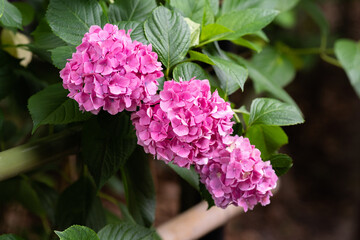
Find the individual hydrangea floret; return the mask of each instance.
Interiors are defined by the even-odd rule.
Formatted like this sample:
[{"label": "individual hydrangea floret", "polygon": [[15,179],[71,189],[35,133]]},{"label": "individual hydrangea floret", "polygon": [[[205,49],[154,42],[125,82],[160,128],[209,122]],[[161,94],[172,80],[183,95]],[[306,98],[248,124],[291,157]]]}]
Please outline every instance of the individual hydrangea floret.
[{"label": "individual hydrangea floret", "polygon": [[260,202],[263,206],[270,203],[271,190],[275,188],[278,177],[275,173],[269,161],[263,162],[260,156],[260,151],[250,144],[249,139],[237,136],[229,136],[224,139],[224,147],[218,151],[214,158],[210,159],[208,165],[199,165],[196,168],[200,175],[200,179],[205,185],[211,194],[217,206],[225,208],[230,204],[243,207],[245,213],[248,209],[252,210],[255,205]]},{"label": "individual hydrangea floret", "polygon": [[144,147],[145,151],[154,155],[160,160],[168,162],[172,161],[176,164],[182,167],[188,167],[192,164],[206,164],[214,149],[217,149],[219,142],[222,142],[222,138],[232,133],[232,127],[233,123],[231,119],[233,115],[230,104],[226,102],[218,95],[217,90],[211,95],[210,86],[208,80],[197,80],[193,78],[189,81],[168,81],[164,83],[164,88],[160,93],[159,97],[152,103],[142,105],[139,111],[133,113],[132,118],[138,139],[138,144]]},{"label": "individual hydrangea floret", "polygon": [[76,47],[76,51],[68,61],[65,67],[59,74],[63,80],[63,87],[69,91],[68,97],[75,99],[79,104],[81,110],[89,111],[96,114],[102,109],[114,115],[124,110],[133,111],[140,105],[141,101],[147,102],[156,94],[158,82],[155,80],[163,76],[161,65],[157,60],[158,56],[152,49],[151,45],[144,45],[139,42],[131,40],[130,35],[123,30],[119,30],[116,25],[106,24],[103,29],[96,25],[91,26],[89,32],[85,34],[80,45]]}]

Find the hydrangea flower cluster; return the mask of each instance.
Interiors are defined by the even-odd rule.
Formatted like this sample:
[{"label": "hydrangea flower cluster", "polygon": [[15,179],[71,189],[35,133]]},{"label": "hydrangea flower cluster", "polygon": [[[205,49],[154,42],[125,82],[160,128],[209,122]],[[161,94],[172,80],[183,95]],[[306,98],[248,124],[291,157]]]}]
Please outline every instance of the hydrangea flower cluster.
[{"label": "hydrangea flower cluster", "polygon": [[144,45],[139,42],[131,40],[129,32],[126,35],[125,30],[119,30],[116,25],[106,24],[103,29],[95,25],[91,26],[89,32],[85,34],[80,45],[76,47],[76,51],[66,64],[65,68],[59,73],[63,81],[63,87],[69,91],[68,97],[75,99],[79,104],[81,110],[89,111],[96,114],[102,109],[114,115],[124,110],[135,111],[142,101],[147,102],[156,94],[158,82],[155,80],[163,76],[161,65],[157,60],[158,56],[152,49],[152,45]]},{"label": "hydrangea flower cluster", "polygon": [[157,100],[150,104],[145,104],[141,106],[140,110],[132,115],[132,120],[135,127],[138,140],[138,144],[144,147],[145,151],[154,155],[159,159],[168,162],[172,161],[179,166],[189,168],[191,164],[202,165],[207,164],[215,149],[217,149],[222,138],[232,133],[232,127],[233,123],[231,120],[233,113],[229,103],[225,102],[218,94],[216,90],[212,95],[208,80],[197,80],[193,78],[189,81],[165,81],[164,87]]},{"label": "hydrangea flower cluster", "polygon": [[271,166],[269,161],[263,162],[260,156],[260,151],[250,144],[249,139],[237,136],[228,136],[223,139],[225,148],[220,149],[214,157],[205,165],[198,165],[196,168],[200,175],[200,179],[205,185],[213,197],[216,205],[222,208],[226,207],[230,204],[243,207],[244,211],[251,209],[259,202],[264,206],[270,203],[269,199],[272,194],[271,190],[276,187],[276,183],[278,178]]}]

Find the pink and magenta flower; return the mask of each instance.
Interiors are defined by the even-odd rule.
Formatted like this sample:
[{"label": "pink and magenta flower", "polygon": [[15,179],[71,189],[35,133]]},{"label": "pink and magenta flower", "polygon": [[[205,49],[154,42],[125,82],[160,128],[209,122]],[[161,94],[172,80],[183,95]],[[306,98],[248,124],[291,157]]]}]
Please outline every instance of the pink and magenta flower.
[{"label": "pink and magenta flower", "polygon": [[106,24],[103,29],[95,25],[91,26],[89,32],[84,35],[81,43],[66,64],[65,68],[61,70],[60,75],[63,80],[63,87],[69,91],[68,97],[75,99],[79,104],[80,110],[89,111],[96,114],[102,109],[114,115],[124,110],[135,111],[142,101],[147,102],[156,94],[158,82],[156,80],[163,76],[161,65],[157,60],[158,56],[152,49],[151,45],[144,45],[139,42],[131,40],[129,33],[125,33],[125,30],[119,30],[116,25]]},{"label": "pink and magenta flower", "polygon": [[249,209],[253,209],[256,204],[259,203],[264,206],[270,203],[270,196],[272,196],[272,190],[276,187],[276,183],[278,178],[269,161],[263,162],[260,156],[260,151],[250,144],[249,139],[237,136],[228,136],[224,138],[224,144],[209,161],[207,165],[197,165],[196,168],[200,175],[200,181],[204,184],[211,194],[216,205],[222,208],[226,208],[230,204],[243,207],[245,212]]},{"label": "pink and magenta flower", "polygon": [[164,88],[160,93],[158,98],[151,103],[143,104],[138,112],[132,114],[132,118],[138,138],[138,144],[144,147],[145,151],[154,155],[160,160],[167,162],[173,161],[176,164],[182,167],[188,167],[192,164],[197,164],[202,165],[207,164],[209,157],[212,156],[212,151],[217,148],[223,137],[232,133],[232,127],[233,123],[231,119],[233,115],[230,104],[226,102],[218,95],[217,90],[211,95],[210,86],[208,80],[197,80],[193,78],[189,81],[168,81],[164,83]]}]

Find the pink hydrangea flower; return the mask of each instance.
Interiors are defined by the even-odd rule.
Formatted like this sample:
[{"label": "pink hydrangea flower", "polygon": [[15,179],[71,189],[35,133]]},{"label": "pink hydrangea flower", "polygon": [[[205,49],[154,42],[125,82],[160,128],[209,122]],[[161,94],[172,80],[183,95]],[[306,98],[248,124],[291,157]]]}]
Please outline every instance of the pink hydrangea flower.
[{"label": "pink hydrangea flower", "polygon": [[269,161],[263,162],[260,156],[260,151],[250,144],[249,139],[237,136],[227,136],[224,140],[224,146],[217,151],[213,158],[209,160],[208,164],[195,166],[200,175],[200,179],[205,185],[211,194],[217,206],[224,208],[231,204],[243,207],[245,213],[248,209],[252,210],[255,205],[260,202],[263,206],[270,203],[269,199],[272,194],[271,190],[276,187],[276,183],[278,178],[271,166]]},{"label": "pink hydrangea flower", "polygon": [[232,127],[233,123],[231,119],[233,115],[230,104],[226,102],[218,95],[217,90],[211,95],[210,86],[208,80],[197,80],[193,78],[189,81],[168,81],[164,83],[164,88],[160,93],[159,97],[152,103],[142,105],[139,111],[132,115],[133,124],[135,127],[139,145],[143,146],[146,152],[156,155],[158,159],[168,162],[172,161],[176,164],[182,167],[188,167],[192,164],[206,164],[214,149],[216,150],[222,138],[232,133]]},{"label": "pink hydrangea flower", "polygon": [[96,114],[102,109],[114,115],[124,110],[133,111],[139,106],[141,101],[147,102],[152,96],[156,94],[158,82],[155,80],[163,76],[161,65],[157,60],[158,56],[152,49],[151,45],[144,45],[139,42],[131,40],[129,32],[126,35],[125,30],[119,30],[116,25],[106,24],[103,29],[95,25],[91,26],[89,32],[85,34],[80,45],[76,47],[76,51],[66,64],[65,68],[60,71],[60,75],[63,80],[63,87],[69,91],[68,97],[75,99],[79,104],[81,110],[89,111]]}]

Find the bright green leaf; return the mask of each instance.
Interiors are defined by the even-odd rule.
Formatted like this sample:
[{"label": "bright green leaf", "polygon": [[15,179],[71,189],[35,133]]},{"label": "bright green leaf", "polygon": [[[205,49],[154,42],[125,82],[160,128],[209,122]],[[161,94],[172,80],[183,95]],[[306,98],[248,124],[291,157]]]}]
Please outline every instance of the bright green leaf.
[{"label": "bright green leaf", "polygon": [[126,200],[127,205],[130,212],[134,219],[138,224],[146,227],[150,227],[153,223],[155,215],[155,191],[149,164],[147,156],[144,152],[142,148],[138,146],[135,150],[130,158],[122,168],[121,167],[121,172],[125,190]]},{"label": "bright green leaf", "polygon": [[339,60],[345,70],[346,73],[352,85],[358,96],[359,98],[360,96],[360,42],[355,42],[351,40],[343,39],[339,39],[335,44],[335,52],[336,56]]},{"label": "bright green leaf", "polygon": [[269,98],[258,98],[252,101],[250,112],[249,125],[262,124],[276,126],[283,126],[299,124],[304,122],[300,112],[296,108],[296,107],[290,104],[282,102],[278,100]]},{"label": "bright green leaf", "polygon": [[159,7],[154,10],[152,14],[145,23],[145,34],[150,43],[152,44],[153,48],[158,54],[159,58],[166,68],[169,68],[182,60],[185,56],[190,46],[190,31],[188,25],[180,14],[171,11],[164,7]]},{"label": "bright green leaf", "polygon": [[273,169],[274,169],[277,176],[280,176],[286,173],[292,166],[293,165],[291,157],[285,154],[275,154],[271,156],[269,160],[270,160]]},{"label": "bright green leaf", "polygon": [[0,0],[0,19],[3,15],[4,11],[4,4],[5,6],[4,0]]},{"label": "bright green leaf", "polygon": [[74,46],[61,46],[54,49],[50,50],[51,54],[51,58],[54,65],[55,66],[59,69],[63,69],[68,61],[67,60],[72,58],[72,54],[76,51],[76,47]]},{"label": "bright green leaf", "polygon": [[132,29],[130,36],[133,41],[135,40],[142,43],[147,45],[148,43],[148,42],[145,36],[143,25],[143,23],[135,21],[121,21],[117,23],[119,29],[123,29],[127,32],[128,30]]},{"label": "bright green leaf", "polygon": [[234,40],[231,41],[236,44],[241,46],[246,47],[255,51],[259,53],[260,52],[262,51],[262,47],[260,45],[253,42],[240,37],[241,38],[238,38]]},{"label": "bright green leaf", "polygon": [[189,169],[177,166],[177,165],[170,163],[168,163],[168,166],[172,169],[182,178],[187,182],[195,189],[198,191],[200,190],[199,187],[199,176],[193,167],[192,167]]},{"label": "bright green leaf", "polygon": [[110,22],[115,23],[121,21],[138,21],[143,22],[151,12],[156,6],[156,1],[154,0],[115,0],[114,4],[110,4],[108,13],[110,21]]},{"label": "bright green leaf", "polygon": [[61,239],[59,240],[99,240],[99,238],[95,232],[91,229],[85,226],[73,225],[62,232],[58,231],[55,231],[56,235]]},{"label": "bright green leaf", "polygon": [[220,57],[213,56],[209,56],[209,57],[216,65],[213,66],[216,74],[218,77],[220,81],[220,86],[224,92],[225,92],[229,95],[230,95],[236,91],[237,91],[240,87],[242,91],[244,87],[244,84],[248,76],[248,73],[246,69],[238,64],[232,61],[220,58]]},{"label": "bright green leaf", "polygon": [[291,9],[296,6],[296,4],[300,1],[298,0],[224,0],[222,6],[222,14],[228,13],[229,12],[241,10],[251,8],[256,8],[273,9],[281,11],[286,11]]},{"label": "bright green leaf", "polygon": [[40,125],[49,124],[64,124],[81,121],[88,119],[92,115],[89,113],[83,113],[79,111],[79,107],[75,100],[67,98],[68,91],[62,87],[61,83],[49,86],[43,90],[30,97],[28,103],[28,108],[30,112],[34,124],[32,132],[34,132]]},{"label": "bright green leaf", "polygon": [[0,240],[24,240],[24,239],[12,234],[5,234],[0,236]]},{"label": "bright green leaf", "polygon": [[203,27],[202,32],[201,30],[200,40],[202,44],[201,45],[211,42],[219,40],[229,35],[229,34],[235,32],[230,29],[226,27],[216,23],[212,23],[214,24],[210,24]]},{"label": "bright green leaf", "polygon": [[187,18],[183,19],[185,20],[189,27],[190,31],[190,47],[195,46],[199,44],[200,32],[200,24],[197,23],[192,21],[191,19]]},{"label": "bright green leaf", "polygon": [[136,145],[136,138],[128,115],[124,113],[114,116],[104,113],[95,118],[93,118],[85,123],[83,133],[82,142],[83,156],[91,174],[92,174],[93,178],[99,189],[124,165],[134,150]]},{"label": "bright green leaf", "polygon": [[[295,76],[296,71],[290,60],[286,55],[278,51],[274,48],[270,47],[265,47],[261,53],[257,54],[252,58],[251,62],[257,69],[261,69],[263,74],[275,85],[279,87],[283,87],[292,81]],[[256,90],[259,92],[266,90],[266,87],[260,84],[255,83]]]},{"label": "bright green leaf", "polygon": [[209,0],[205,0],[205,4],[203,12],[202,24],[201,22],[202,27],[207,25],[209,24],[213,24],[215,20],[215,15],[211,6],[210,5]]},{"label": "bright green leaf", "polygon": [[253,146],[254,144],[256,148],[260,150],[262,159],[267,160],[269,159],[270,155],[276,151],[282,146],[288,143],[288,138],[286,134],[281,127],[277,126],[257,125],[253,125],[248,128],[246,132],[246,136],[250,141]]},{"label": "bright green leaf", "polygon": [[185,81],[188,81],[193,78],[200,79],[198,80],[208,79],[208,76],[204,69],[199,66],[198,64],[189,62],[184,62],[186,63],[182,63],[176,66],[173,71],[173,79],[177,81],[181,78]]},{"label": "bright green leaf", "polygon": [[[0,25],[10,28],[15,28],[22,29],[22,17],[21,13],[14,5],[10,3],[6,0],[4,0],[3,3],[3,11],[2,15],[0,19]],[[1,3],[0,5],[0,14],[1,12]]]},{"label": "bright green leaf", "polygon": [[57,204],[56,213],[56,218],[55,229],[60,230],[64,230],[72,225],[77,224],[86,226],[91,228],[97,231],[104,227],[106,223],[105,213],[100,200],[96,195],[97,193],[96,189],[92,181],[87,177],[83,177],[68,187],[60,196]]},{"label": "bright green leaf", "polygon": [[80,44],[85,33],[89,31],[91,25],[97,25],[102,26],[103,20],[102,14],[102,9],[99,3],[95,0],[50,0],[46,16],[50,26],[54,33],[66,42],[74,45],[78,45]]},{"label": "bright green leaf", "polygon": [[191,50],[188,52],[190,56],[190,60],[193,61],[198,61],[206,63],[210,65],[215,65],[208,56],[202,53],[195,51]]},{"label": "bright green leaf", "polygon": [[278,98],[297,107],[297,109],[299,109],[294,100],[288,95],[286,91],[276,85],[263,73],[262,74],[262,69],[259,69],[250,62],[234,54],[227,54],[233,59],[240,64],[244,65],[248,69],[250,78],[255,82],[260,85],[264,87],[266,91],[272,94]]},{"label": "bright green leaf", "polygon": [[115,224],[111,224],[104,227],[98,234],[100,240],[120,240],[118,239],[125,240],[160,240],[155,231],[151,229],[149,229],[139,225],[133,224],[126,222],[121,222],[123,223]]},{"label": "bright green leaf", "polygon": [[191,0],[170,0],[170,4],[171,6],[176,8],[183,16],[189,18],[194,21],[200,24],[202,23],[204,10],[205,2],[205,0],[195,0],[197,1]]},{"label": "bright green leaf", "polygon": [[[254,33],[260,30],[273,21],[276,16],[279,12],[275,10],[267,9],[259,9],[253,8],[255,9],[247,9],[234,12],[226,13],[228,14],[223,15],[217,19],[216,23],[224,26],[229,29],[233,30],[235,33],[230,35],[232,39],[236,36],[236,37],[240,37],[244,35]],[[226,40],[226,36],[222,38]]]}]

